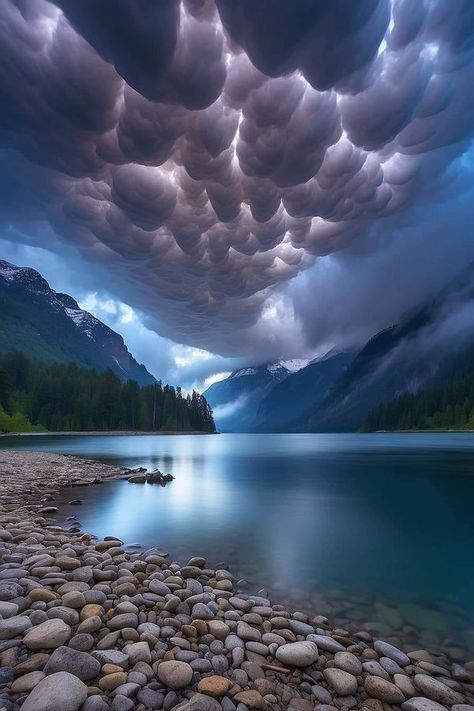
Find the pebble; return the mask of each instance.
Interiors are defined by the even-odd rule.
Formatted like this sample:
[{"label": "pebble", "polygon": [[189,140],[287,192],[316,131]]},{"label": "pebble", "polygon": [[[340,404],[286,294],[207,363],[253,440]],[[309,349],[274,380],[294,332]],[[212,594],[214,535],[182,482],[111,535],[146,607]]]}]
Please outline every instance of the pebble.
[{"label": "pebble", "polygon": [[314,634],[308,635],[308,640],[313,642],[317,645],[318,649],[324,650],[334,654],[339,651],[345,651],[345,647],[340,643],[336,640],[331,637],[326,635]]},{"label": "pebble", "polygon": [[[251,711],[258,708],[268,711],[390,711],[401,706],[403,711],[474,711],[474,662],[463,662],[460,639],[443,625],[438,613],[426,613],[434,623],[424,642],[445,649],[444,655],[420,649],[405,654],[398,646],[400,638],[412,636],[422,609],[411,604],[394,608],[384,602],[346,599],[335,590],[331,608],[318,597],[318,616],[271,604],[264,590],[250,596],[250,584],[241,585],[247,592],[235,592],[233,577],[224,564],[208,569],[204,558],[193,558],[184,567],[157,549],[134,549],[110,535],[99,541],[79,530],[76,519],[64,529],[41,517],[38,507],[54,502],[57,489],[66,484],[91,482],[107,476],[130,476],[112,467],[49,453],[13,453],[3,452],[0,480],[0,711],[152,711]],[[345,620],[339,628],[329,629],[332,613]],[[23,474],[17,463],[24,456],[29,465]],[[375,622],[366,622],[371,609],[380,614]],[[349,609],[358,613],[351,622],[347,618]],[[9,470],[9,461],[15,462],[15,471]],[[50,680],[56,680],[54,697]],[[376,639],[381,634],[391,642]],[[38,701],[38,689],[45,691]]]},{"label": "pebble", "polygon": [[23,634],[27,630],[33,626],[28,616],[14,616],[0,621],[0,639],[5,640],[11,639]]},{"label": "pebble", "polygon": [[369,695],[378,699],[387,704],[402,704],[405,700],[405,696],[399,687],[392,683],[378,676],[374,676],[368,675],[363,682],[366,690]]},{"label": "pebble", "polygon": [[423,674],[415,674],[413,681],[416,688],[424,693],[429,698],[439,703],[451,706],[454,704],[464,704],[464,697],[460,694],[433,677]]},{"label": "pebble", "polygon": [[349,652],[337,652],[334,657],[334,662],[337,667],[347,672],[356,676],[360,675],[362,672],[362,664],[358,658],[353,654]]},{"label": "pebble", "polygon": [[185,662],[173,661],[164,661],[158,665],[157,675],[159,679],[163,684],[172,689],[180,689],[190,684],[193,674],[193,670],[191,666]]},{"label": "pebble", "polygon": [[229,690],[231,686],[230,680],[224,677],[216,675],[202,678],[198,685],[198,692],[217,698],[226,694]]},{"label": "pebble", "polygon": [[54,649],[61,646],[71,638],[71,629],[62,619],[52,619],[46,621],[31,629],[27,633],[23,638],[23,642],[27,648],[32,650],[45,649]]},{"label": "pebble", "polygon": [[69,647],[62,646],[55,649],[44,668],[44,672],[48,675],[56,672],[65,671],[73,674],[83,681],[91,680],[98,676],[101,668],[98,660],[86,652],[79,651]]},{"label": "pebble", "polygon": [[31,692],[22,706],[22,711],[70,711],[77,711],[86,699],[87,695],[87,688],[85,684],[75,676],[66,672],[59,672],[43,678]]},{"label": "pebble", "polygon": [[381,656],[390,658],[402,667],[407,666],[410,662],[410,658],[403,652],[394,646],[386,642],[378,640],[374,642],[374,648],[377,653]]},{"label": "pebble", "polygon": [[430,699],[423,697],[415,697],[405,701],[402,705],[402,711],[448,711],[446,707]]},{"label": "pebble", "polygon": [[276,658],[282,663],[290,666],[299,667],[307,667],[314,663],[318,657],[318,648],[313,642],[303,641],[283,645],[278,648],[276,652]]},{"label": "pebble", "polygon": [[356,677],[349,673],[340,669],[334,668],[326,668],[323,673],[325,678],[328,683],[336,692],[339,696],[348,696],[357,692],[357,681]]}]

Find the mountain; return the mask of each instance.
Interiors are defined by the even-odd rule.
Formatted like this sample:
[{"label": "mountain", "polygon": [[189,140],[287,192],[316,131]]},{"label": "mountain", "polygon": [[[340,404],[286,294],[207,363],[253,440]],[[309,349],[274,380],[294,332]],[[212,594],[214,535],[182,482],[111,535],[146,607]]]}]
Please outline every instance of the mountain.
[{"label": "mountain", "polygon": [[81,309],[71,296],[54,291],[47,282],[36,270],[26,267],[19,267],[0,259],[0,353],[17,350],[44,362],[71,362],[100,371],[110,369],[122,380],[133,379],[141,385],[152,384],[155,380],[145,367],[137,362],[129,352],[122,337],[89,313]]},{"label": "mountain", "polygon": [[[430,389],[429,399],[434,388],[443,393],[462,376],[474,372],[474,264],[471,264],[428,302],[406,314],[399,322],[377,334],[358,352],[333,352],[302,367],[288,368],[284,363],[245,368],[235,372],[227,379],[213,385],[206,393],[220,428],[235,431],[355,431],[379,421],[380,417],[398,418],[400,397]],[[402,405],[421,402],[426,411],[427,398],[423,395],[420,399],[402,400]],[[388,412],[376,409],[394,400],[396,404]],[[456,385],[456,392],[464,392],[464,386]],[[456,410],[457,400],[451,406]],[[463,418],[468,417],[464,407]],[[366,419],[375,410],[375,415]]]},{"label": "mountain", "polygon": [[323,357],[313,360],[303,368],[296,371],[274,385],[261,401],[252,427],[259,431],[284,431],[290,429],[293,421],[309,408],[315,408],[323,400],[329,389],[353,358],[355,353],[351,351],[343,352],[331,351]]},{"label": "mountain", "polygon": [[291,372],[289,368],[298,366],[293,362],[287,362],[288,367],[282,363],[266,364],[248,367],[235,371],[227,378],[211,385],[203,394],[212,408],[217,427],[222,431],[253,431],[255,414],[264,396],[277,384],[286,378]]},{"label": "mountain", "polygon": [[333,385],[322,402],[312,406],[292,422],[291,429],[310,431],[354,431],[361,427],[369,413],[383,404],[406,393],[415,393],[423,388],[435,386],[474,366],[474,265],[469,265],[459,276],[442,289],[434,299],[405,317],[399,323],[374,336],[358,354]]},{"label": "mountain", "polygon": [[452,374],[443,381],[431,387],[424,388],[412,394],[406,393],[377,408],[369,413],[361,429],[368,432],[374,431],[399,430],[474,429],[474,370],[472,366],[468,372]]}]

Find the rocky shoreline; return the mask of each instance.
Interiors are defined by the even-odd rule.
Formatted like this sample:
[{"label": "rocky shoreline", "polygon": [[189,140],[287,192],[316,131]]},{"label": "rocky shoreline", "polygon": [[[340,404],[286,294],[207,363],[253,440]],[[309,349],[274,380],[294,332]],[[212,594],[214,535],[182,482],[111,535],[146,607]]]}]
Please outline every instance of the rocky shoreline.
[{"label": "rocky shoreline", "polygon": [[55,497],[63,487],[95,484],[105,480],[130,477],[131,471],[57,454],[1,450],[0,459],[0,711],[123,711],[155,709],[189,711],[245,711],[255,709],[306,711],[345,711],[351,709],[421,711],[474,711],[474,660],[461,664],[424,649],[404,651],[354,625],[347,629],[332,629],[324,616],[292,611],[261,596],[242,593],[224,564],[210,570],[203,558],[193,558],[184,565],[172,562],[158,549],[132,553],[113,535],[99,541],[73,524],[68,529],[58,526],[53,518]]}]

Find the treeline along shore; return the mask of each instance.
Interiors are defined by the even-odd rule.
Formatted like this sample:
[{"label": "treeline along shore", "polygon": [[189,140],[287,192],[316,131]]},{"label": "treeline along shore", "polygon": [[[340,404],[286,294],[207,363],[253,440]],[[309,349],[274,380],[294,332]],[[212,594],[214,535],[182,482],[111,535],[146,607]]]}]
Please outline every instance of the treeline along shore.
[{"label": "treeline along shore", "polygon": [[214,432],[215,428],[212,411],[204,397],[195,391],[185,396],[180,389],[160,382],[140,387],[134,380],[122,381],[110,370],[101,373],[81,367],[74,363],[44,363],[31,360],[18,351],[0,356],[0,432],[59,431],[128,431]]},{"label": "treeline along shore", "polygon": [[[250,711],[254,709],[305,711],[393,711],[471,711],[474,707],[474,661],[455,662],[443,653],[433,654],[427,649],[402,650],[395,639],[376,639],[357,622],[336,630],[317,610],[305,614],[271,602],[267,597],[242,591],[243,582],[236,581],[224,562],[213,568],[201,557],[190,558],[185,565],[173,561],[157,547],[144,552],[128,546],[112,535],[99,540],[74,522],[67,528],[57,525],[55,499],[63,487],[90,485],[117,478],[130,478],[130,471],[86,460],[54,454],[2,450],[0,460],[0,709],[8,711],[141,711],[152,709],[188,711]],[[71,489],[71,503],[78,503]]]}]

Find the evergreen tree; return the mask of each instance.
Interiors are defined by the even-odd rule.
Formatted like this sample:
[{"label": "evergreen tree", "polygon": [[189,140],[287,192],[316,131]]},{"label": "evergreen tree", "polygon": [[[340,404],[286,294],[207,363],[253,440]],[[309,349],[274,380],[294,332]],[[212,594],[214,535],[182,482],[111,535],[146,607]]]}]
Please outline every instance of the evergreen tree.
[{"label": "evergreen tree", "polygon": [[111,370],[101,373],[83,368],[73,363],[61,364],[36,363],[17,353],[10,353],[0,357],[0,431],[26,431],[36,425],[55,431],[118,430],[177,431],[195,430],[205,432],[215,432],[215,427],[211,411],[205,399],[195,391],[191,396],[183,397],[181,390],[157,381],[154,385],[141,387],[134,381],[122,382]]}]

